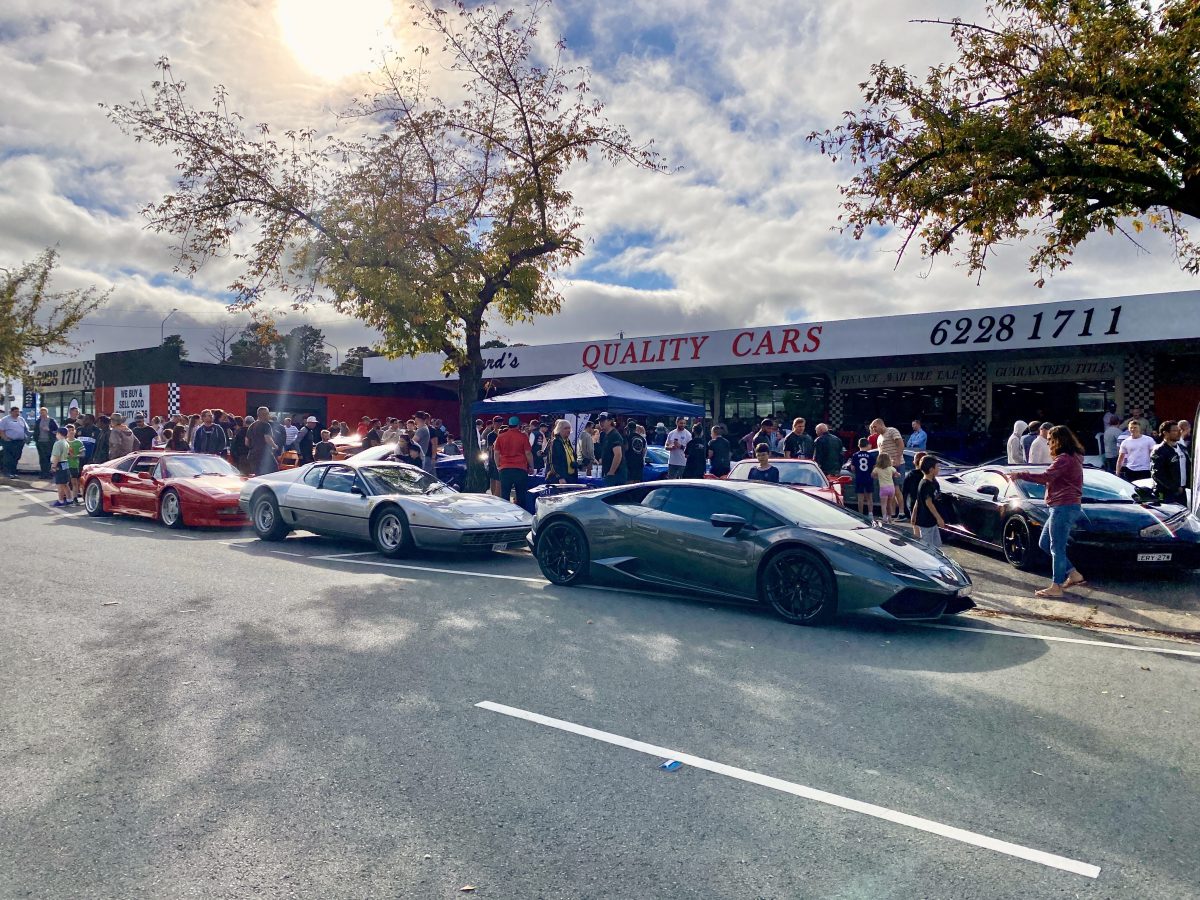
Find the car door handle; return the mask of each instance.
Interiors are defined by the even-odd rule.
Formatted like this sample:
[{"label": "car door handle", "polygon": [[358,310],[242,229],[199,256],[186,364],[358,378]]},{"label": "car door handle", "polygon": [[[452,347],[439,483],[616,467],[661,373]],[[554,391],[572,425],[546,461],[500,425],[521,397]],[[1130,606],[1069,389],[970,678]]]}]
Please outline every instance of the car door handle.
[{"label": "car door handle", "polygon": [[633,529],[651,534],[659,535],[659,529],[649,526],[641,524],[635,524]]}]

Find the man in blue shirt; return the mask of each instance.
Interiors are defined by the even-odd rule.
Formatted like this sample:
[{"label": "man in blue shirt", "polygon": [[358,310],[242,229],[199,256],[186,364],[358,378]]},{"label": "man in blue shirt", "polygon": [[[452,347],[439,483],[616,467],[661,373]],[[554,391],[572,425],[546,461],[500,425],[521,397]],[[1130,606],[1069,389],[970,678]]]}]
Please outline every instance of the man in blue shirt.
[{"label": "man in blue shirt", "polygon": [[907,449],[911,449],[915,451],[922,451],[927,450],[927,433],[923,430],[921,420],[912,420],[912,432],[908,437],[905,445]]},{"label": "man in blue shirt", "polygon": [[19,461],[25,444],[29,438],[30,430],[28,424],[22,416],[19,406],[12,406],[10,415],[0,420],[0,436],[3,440],[3,456],[0,474],[12,478],[16,478]]}]

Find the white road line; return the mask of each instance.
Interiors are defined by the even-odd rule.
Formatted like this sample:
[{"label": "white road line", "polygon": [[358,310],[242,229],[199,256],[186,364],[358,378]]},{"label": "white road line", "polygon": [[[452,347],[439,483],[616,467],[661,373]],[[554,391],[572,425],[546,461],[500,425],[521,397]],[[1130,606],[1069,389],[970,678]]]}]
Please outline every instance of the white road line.
[{"label": "white road line", "polygon": [[154,529],[150,529],[134,526],[130,526],[130,530],[146,533],[157,533]]},{"label": "white road line", "polygon": [[946,838],[1094,879],[1100,874],[1100,867],[889,809],[747,770],[558,719],[488,701],[475,704],[480,708],[582,736],[663,759],[677,760],[687,765],[740,780],[941,836]]},{"label": "white road line", "polygon": [[281,550],[274,549],[269,551],[270,553],[292,557],[301,558],[309,558],[306,554],[295,553]]},{"label": "white road line", "polygon": [[921,627],[928,628],[976,633],[993,636],[1020,638],[1103,647],[1109,649],[1134,651],[1190,657],[1200,657],[1200,651],[1196,651],[1158,647],[1126,645],[1103,641],[1063,637],[994,629],[988,629],[930,623],[910,623]]},{"label": "white road line", "polygon": [[64,512],[62,508],[57,508],[31,492],[26,490],[5,485],[5,487],[12,492],[26,496],[43,507],[51,512],[64,517],[75,518],[86,515],[84,512]]},{"label": "white road line", "polygon": [[194,536],[187,535],[181,534],[177,534],[173,536],[178,539],[195,540],[199,539]]},{"label": "white road line", "polygon": [[524,582],[545,586],[549,586],[549,582],[544,579],[479,572],[419,566],[387,562],[376,560],[367,560],[348,558],[344,556],[316,556],[310,558],[314,560],[338,562],[348,564],[368,565],[441,574],[448,574]]}]

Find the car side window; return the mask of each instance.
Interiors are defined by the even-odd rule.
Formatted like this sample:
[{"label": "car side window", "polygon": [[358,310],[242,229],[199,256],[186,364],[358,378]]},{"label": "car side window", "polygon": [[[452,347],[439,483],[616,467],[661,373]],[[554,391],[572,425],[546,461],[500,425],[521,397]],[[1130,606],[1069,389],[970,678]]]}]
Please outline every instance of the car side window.
[{"label": "car side window", "polygon": [[315,466],[303,475],[303,483],[314,488],[319,487],[321,479],[328,467],[324,466]]},{"label": "car side window", "polygon": [[325,474],[320,487],[324,490],[347,494],[352,493],[351,488],[356,484],[356,477],[353,469],[345,466],[331,466],[326,468]]},{"label": "car side window", "polygon": [[667,496],[660,510],[664,512],[682,517],[706,522],[715,514],[727,514],[740,516],[748,522],[752,521],[756,509],[749,503],[724,491],[684,487],[673,487],[667,490]]},{"label": "car side window", "polygon": [[132,455],[126,457],[115,464],[113,468],[118,471],[125,472],[130,472],[136,458]]},{"label": "car side window", "polygon": [[975,482],[976,489],[985,486],[993,486],[997,488],[999,492],[999,497],[1003,497],[1008,489],[1008,480],[1003,476],[998,473],[992,472],[985,472],[978,477]]},{"label": "car side window", "polygon": [[166,462],[164,459],[160,459],[153,471],[153,478],[160,480],[165,480],[168,476]]},{"label": "car side window", "polygon": [[151,473],[159,463],[159,458],[155,456],[148,456],[146,457],[138,457],[135,462],[131,471],[135,474]]}]

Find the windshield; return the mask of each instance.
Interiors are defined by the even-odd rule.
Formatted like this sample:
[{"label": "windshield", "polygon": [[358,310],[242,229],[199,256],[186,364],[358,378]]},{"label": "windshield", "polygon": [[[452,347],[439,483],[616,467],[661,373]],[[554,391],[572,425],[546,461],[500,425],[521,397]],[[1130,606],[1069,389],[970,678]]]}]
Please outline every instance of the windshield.
[{"label": "windshield", "polygon": [[782,486],[765,484],[747,492],[743,495],[764,506],[791,523],[812,527],[843,529],[867,527],[866,521],[858,515],[812,495],[791,490]]},{"label": "windshield", "polygon": [[240,477],[238,470],[223,458],[216,456],[204,454],[191,456],[176,456],[164,457],[164,464],[166,472],[166,477],[177,478],[214,474]]},{"label": "windshield", "polygon": [[[1092,469],[1083,469],[1084,480],[1082,496],[1084,502],[1141,502],[1142,498],[1132,484],[1105,471]],[[1045,498],[1046,486],[1036,483],[1021,481],[1019,485],[1029,499],[1041,500]]]},{"label": "windshield", "polygon": [[374,466],[362,467],[358,469],[359,474],[373,495],[390,494],[419,495],[453,492],[434,477],[412,466],[394,465],[396,466]]},{"label": "windshield", "polygon": [[[816,466],[803,463],[791,463],[779,460],[774,460],[770,463],[780,471],[780,484],[823,488],[827,486],[824,476]],[[729,477],[734,480],[748,480],[749,473],[756,464],[740,463],[735,468]]]}]

